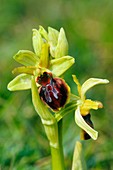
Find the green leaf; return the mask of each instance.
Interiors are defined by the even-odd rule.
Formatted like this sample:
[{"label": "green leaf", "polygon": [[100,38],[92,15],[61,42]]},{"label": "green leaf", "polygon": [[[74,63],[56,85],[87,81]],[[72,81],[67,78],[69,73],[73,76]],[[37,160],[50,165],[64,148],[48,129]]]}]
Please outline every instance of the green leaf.
[{"label": "green leaf", "polygon": [[75,61],[73,57],[69,56],[66,56],[56,59],[51,60],[50,65],[50,70],[52,70],[52,73],[56,75],[56,76],[60,76],[73,65]]},{"label": "green leaf", "polygon": [[73,170],[86,170],[86,166],[85,162],[83,158],[82,148],[82,144],[78,141],[77,141],[75,146],[73,158],[72,169]]},{"label": "green leaf", "polygon": [[42,49],[42,47],[43,43],[44,43],[42,38],[41,35],[37,29],[33,29],[33,38],[32,36],[33,46],[34,50],[37,56],[40,57]]},{"label": "green leaf", "polygon": [[88,133],[93,140],[96,140],[98,136],[98,132],[96,131],[87,124],[81,115],[80,111],[80,107],[78,106],[75,112],[75,121],[77,125]]},{"label": "green leaf", "polygon": [[28,66],[33,66],[37,65],[38,61],[39,61],[37,56],[32,52],[28,50],[22,50],[18,51],[18,52],[13,58],[18,62],[23,65]]},{"label": "green leaf", "polygon": [[21,74],[16,77],[9,83],[7,88],[9,89],[7,90],[13,91],[22,90],[26,90],[31,88],[31,75],[23,74]]},{"label": "green leaf", "polygon": [[83,83],[83,85],[81,87],[81,98],[84,98],[85,93],[91,88],[96,85],[101,84],[106,84],[110,82],[106,79],[92,78],[89,79]]},{"label": "green leaf", "polygon": [[58,41],[55,51],[55,58],[59,58],[67,55],[68,53],[68,42],[63,28],[61,28],[60,31],[58,39]]},{"label": "green leaf", "polygon": [[48,40],[50,47],[50,53],[52,57],[55,57],[55,51],[58,41],[59,32],[57,30],[50,27],[48,27]]}]

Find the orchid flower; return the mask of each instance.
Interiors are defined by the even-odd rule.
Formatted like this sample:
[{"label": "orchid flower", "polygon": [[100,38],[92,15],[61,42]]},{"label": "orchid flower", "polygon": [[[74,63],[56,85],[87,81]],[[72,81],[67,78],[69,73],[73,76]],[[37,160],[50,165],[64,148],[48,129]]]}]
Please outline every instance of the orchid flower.
[{"label": "orchid flower", "polygon": [[[67,114],[75,109],[75,121],[82,130],[82,138],[87,139],[91,137],[92,139],[96,140],[98,136],[98,132],[94,128],[93,124],[90,117],[90,110],[92,109],[96,110],[103,107],[102,103],[98,101],[93,101],[90,99],[86,99],[85,93],[92,87],[98,84],[105,84],[109,82],[107,79],[90,78],[81,85],[75,75],[73,75],[73,79],[77,86],[79,96],[74,96],[76,95],[70,93],[70,87],[66,84],[65,80],[60,77],[75,63],[74,58],[68,55],[68,44],[64,29],[62,28],[58,31],[48,26],[48,31],[46,31],[41,25],[38,30],[33,28],[33,33],[32,40],[34,52],[27,50],[22,50],[18,51],[16,55],[13,58],[19,63],[23,65],[13,70],[13,73],[18,74],[8,85],[8,89],[11,91],[24,90],[31,89],[32,95],[32,100],[34,107],[36,111],[40,117],[46,133],[50,145],[52,158],[52,166],[54,170],[59,170],[57,169],[63,170],[64,166],[62,142],[62,121],[59,121]],[[70,100],[67,99],[70,95]]]},{"label": "orchid flower", "polygon": [[92,78],[91,78],[86,81],[81,85],[78,80],[76,76],[74,75],[73,74],[73,79],[74,81],[77,85],[78,92],[79,94],[79,98],[77,102],[77,109],[75,111],[75,121],[76,123],[83,131],[81,138],[83,139],[87,139],[91,137],[92,139],[96,140],[98,136],[98,132],[93,128],[93,124],[90,118],[90,110],[92,109],[96,110],[103,107],[102,103],[98,101],[93,101],[90,99],[86,99],[86,97],[85,95],[88,90],[94,86],[100,84],[106,84],[110,82],[106,79]]},{"label": "orchid flower", "polygon": [[[31,89],[32,95],[32,100],[34,107],[36,111],[39,115],[43,124],[48,138],[50,142],[50,145],[58,148],[58,133],[57,122],[54,116],[48,108],[52,109],[56,111],[65,105],[67,101],[69,92],[69,87],[63,79],[59,78],[59,76],[60,76],[74,64],[74,58],[70,56],[68,56],[68,44],[65,33],[64,29],[62,27],[59,32],[57,30],[50,27],[48,27],[48,33],[41,25],[37,31],[37,29],[33,29],[33,37],[32,37],[34,52],[27,50],[21,50],[17,52],[17,53],[13,58],[19,63],[23,65],[23,66],[13,69],[13,73],[19,74],[8,84],[8,89],[11,91],[24,90]],[[63,99],[63,95],[65,96],[65,100]]]},{"label": "orchid flower", "polygon": [[[20,50],[14,57],[15,60],[24,66],[13,69],[13,73],[14,73],[20,74],[14,78],[8,85],[8,89],[11,91],[20,90],[32,89],[32,83],[31,83],[33,78],[35,79],[35,83],[37,87],[41,86],[42,88],[39,89],[39,94],[43,102],[47,104],[50,108],[57,111],[59,109],[65,105],[67,101],[69,94],[70,89],[63,79],[57,77],[61,76],[66,70],[67,70],[71,67],[74,62],[74,58],[70,56],[67,55],[68,51],[68,44],[65,33],[63,28],[60,29],[60,32],[50,27],[48,29],[48,34],[47,31],[41,26],[40,25],[39,30],[35,29],[33,29],[33,35],[32,39],[33,41],[34,52],[27,50]],[[65,101],[64,98],[64,97],[61,96],[65,96]],[[64,89],[66,90],[61,90]]]},{"label": "orchid flower", "polygon": [[20,74],[14,78],[8,85],[8,89],[11,91],[22,90],[30,89],[31,87],[31,80],[33,76],[36,80],[36,78],[45,72],[52,72],[53,75],[57,77],[61,76],[64,72],[72,66],[74,62],[74,58],[70,56],[67,55],[68,51],[68,43],[66,38],[65,33],[63,28],[61,28],[59,33],[57,30],[50,27],[48,29],[48,34],[47,31],[41,26],[40,25],[39,30],[35,29],[33,29],[33,37],[32,37],[34,52],[27,50],[20,50],[13,58],[19,63],[23,65],[22,67],[15,68],[12,73]]}]

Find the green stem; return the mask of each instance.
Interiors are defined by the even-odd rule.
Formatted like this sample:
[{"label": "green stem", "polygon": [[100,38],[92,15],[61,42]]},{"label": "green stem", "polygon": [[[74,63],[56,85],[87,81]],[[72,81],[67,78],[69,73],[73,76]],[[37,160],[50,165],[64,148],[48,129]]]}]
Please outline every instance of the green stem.
[{"label": "green stem", "polygon": [[52,162],[52,170],[65,170],[64,161],[63,149],[62,144],[62,118],[58,123],[58,135],[59,147],[57,148],[55,148],[51,146],[51,150]]}]

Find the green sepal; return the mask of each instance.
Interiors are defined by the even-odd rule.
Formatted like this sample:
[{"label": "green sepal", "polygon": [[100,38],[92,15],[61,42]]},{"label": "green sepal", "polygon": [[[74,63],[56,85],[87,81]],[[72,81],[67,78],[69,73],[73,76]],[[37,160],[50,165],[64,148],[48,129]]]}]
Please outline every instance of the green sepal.
[{"label": "green sepal", "polygon": [[33,46],[34,50],[37,56],[40,57],[42,49],[42,47],[43,43],[44,43],[42,38],[41,35],[37,29],[33,29],[32,32],[33,30],[33,38],[32,36]]},{"label": "green sepal", "polygon": [[37,65],[37,64],[39,60],[37,56],[35,56],[37,55],[32,52],[28,50],[22,50],[18,51],[18,52],[13,58],[19,63],[25,66],[32,66]]},{"label": "green sepal", "polygon": [[12,91],[25,90],[32,88],[31,87],[31,75],[23,74],[21,74],[17,76],[8,84],[8,87],[7,85],[8,90]]},{"label": "green sepal", "polygon": [[63,28],[61,28],[60,31],[58,38],[58,42],[55,50],[55,58],[59,58],[67,55],[68,53],[68,42]]},{"label": "green sepal", "polygon": [[52,57],[55,57],[55,51],[58,41],[59,32],[57,30],[50,27],[48,27],[48,42],[50,46],[50,53]]},{"label": "green sepal", "polygon": [[22,66],[24,67],[19,67],[15,68],[12,72],[14,74],[26,73],[27,74],[33,75],[35,70],[36,70],[36,67],[32,66],[25,66],[27,67]]},{"label": "green sepal", "polygon": [[109,80],[105,79],[94,78],[90,78],[86,81],[85,81],[81,87],[81,98],[84,98],[85,93],[91,88],[96,85],[101,84],[105,84],[109,83]]},{"label": "green sepal", "polygon": [[87,132],[90,137],[94,140],[96,140],[98,136],[98,132],[96,131],[86,123],[82,116],[80,112],[80,108],[79,105],[75,111],[75,121],[78,126],[82,129]]},{"label": "green sepal", "polygon": [[48,41],[48,34],[46,30],[41,26],[39,26],[39,32],[46,41]]},{"label": "green sepal", "polygon": [[54,59],[50,61],[50,70],[52,70],[52,73],[57,76],[60,76],[73,65],[75,61],[73,57],[69,56],[65,56],[57,59]]},{"label": "green sepal", "polygon": [[53,147],[57,148],[58,146],[58,129],[56,120],[52,114],[49,110],[47,106],[47,105],[44,104],[40,99],[39,92],[38,94],[38,89],[35,82],[34,78],[32,78],[32,89],[31,87],[32,93],[32,101],[35,109],[39,116],[40,116],[42,123],[44,126],[46,133],[47,136],[50,142],[50,145]]}]

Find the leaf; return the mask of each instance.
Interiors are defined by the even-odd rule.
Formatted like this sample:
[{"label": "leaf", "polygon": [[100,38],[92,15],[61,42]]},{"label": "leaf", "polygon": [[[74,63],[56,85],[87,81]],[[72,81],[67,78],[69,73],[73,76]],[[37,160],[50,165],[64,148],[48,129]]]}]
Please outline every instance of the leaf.
[{"label": "leaf", "polygon": [[85,162],[83,158],[82,148],[82,144],[78,141],[77,140],[75,147],[73,157],[72,170],[86,170],[86,166]]},{"label": "leaf", "polygon": [[21,74],[16,77],[9,83],[7,88],[9,89],[7,90],[13,91],[22,90],[26,90],[31,88],[31,75],[23,74]]},{"label": "leaf", "polygon": [[81,98],[84,98],[84,96],[87,91],[88,90],[94,86],[100,84],[106,84],[110,82],[106,79],[92,78],[91,78],[89,79],[83,83],[82,87],[81,88]]},{"label": "leaf", "polygon": [[66,56],[56,59],[51,60],[50,65],[50,70],[52,70],[52,73],[56,75],[56,76],[60,76],[73,65],[75,61],[73,57],[69,56]]},{"label": "leaf", "polygon": [[78,106],[75,112],[75,121],[77,125],[88,133],[93,140],[96,140],[98,136],[98,132],[96,131],[87,124],[83,118],[80,112],[80,107]]},{"label": "leaf", "polygon": [[25,66],[33,66],[37,65],[37,64],[39,60],[37,56],[35,56],[37,55],[32,52],[28,50],[19,50],[21,51],[17,51],[19,52],[13,57],[16,61]]}]

